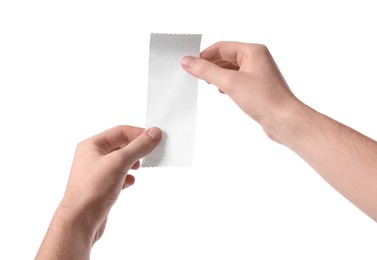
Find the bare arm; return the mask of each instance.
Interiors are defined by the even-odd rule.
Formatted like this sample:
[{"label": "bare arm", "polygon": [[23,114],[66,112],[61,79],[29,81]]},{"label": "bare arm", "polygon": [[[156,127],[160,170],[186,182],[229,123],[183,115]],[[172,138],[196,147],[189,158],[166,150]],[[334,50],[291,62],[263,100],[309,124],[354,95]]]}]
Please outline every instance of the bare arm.
[{"label": "bare arm", "polygon": [[193,75],[217,86],[221,92],[229,95],[243,111],[260,124],[271,139],[286,146],[294,151],[308,163],[333,187],[377,222],[377,142],[342,124],[312,109],[296,98],[289,88],[267,48],[263,45],[232,42],[220,42],[209,47],[201,53],[201,58],[193,57],[183,57],[182,62],[183,68]]},{"label": "bare arm", "polygon": [[87,220],[80,216],[83,212],[80,214],[76,214],[68,207],[60,205],[54,216],[36,257],[36,259],[89,259],[93,241],[91,228],[86,223]]},{"label": "bare arm", "polygon": [[377,222],[377,142],[346,126],[318,112],[303,104],[299,104],[288,118],[282,118],[278,119],[269,130],[277,140],[291,149],[306,161],[310,165],[331,185],[344,196]]}]

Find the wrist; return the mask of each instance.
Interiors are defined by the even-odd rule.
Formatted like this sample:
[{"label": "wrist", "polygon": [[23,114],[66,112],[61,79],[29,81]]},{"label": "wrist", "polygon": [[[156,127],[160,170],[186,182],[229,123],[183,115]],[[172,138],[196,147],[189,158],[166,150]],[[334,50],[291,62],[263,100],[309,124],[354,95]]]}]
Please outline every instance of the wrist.
[{"label": "wrist", "polygon": [[81,209],[76,207],[72,204],[67,202],[63,199],[58,208],[54,216],[53,222],[60,226],[59,227],[68,232],[70,232],[75,236],[75,240],[79,240],[77,242],[82,244],[82,245],[91,247],[93,243],[96,228],[96,224],[85,209]]},{"label": "wrist", "polygon": [[61,203],[55,213],[45,237],[37,254],[35,259],[89,259],[90,254],[90,250],[92,246],[93,236],[88,227],[87,223],[80,215],[73,212],[72,210]]},{"label": "wrist", "polygon": [[293,98],[283,106],[276,108],[264,121],[260,122],[264,130],[269,138],[276,142],[284,145],[289,147],[292,140],[299,137],[306,128],[306,126],[310,123],[309,121],[313,120],[314,114],[313,115],[314,110],[309,107],[296,98]]}]

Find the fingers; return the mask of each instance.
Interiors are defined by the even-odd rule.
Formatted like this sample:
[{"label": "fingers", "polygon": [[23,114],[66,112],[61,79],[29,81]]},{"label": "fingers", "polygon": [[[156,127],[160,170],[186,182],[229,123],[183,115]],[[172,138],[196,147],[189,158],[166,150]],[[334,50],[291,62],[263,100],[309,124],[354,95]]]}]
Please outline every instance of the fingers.
[{"label": "fingers", "polygon": [[139,160],[135,162],[131,168],[132,170],[136,170],[140,168],[141,164]]},{"label": "fingers", "polygon": [[124,161],[124,163],[128,168],[135,164],[138,160],[142,158],[153,150],[158,144],[162,137],[162,133],[160,129],[156,127],[153,127],[144,132],[130,142],[130,143],[119,150],[113,152],[120,154]]},{"label": "fingers", "polygon": [[126,177],[125,181],[124,181],[122,189],[128,188],[128,187],[132,186],[135,182],[135,177],[132,175],[128,174]]},{"label": "fingers", "polygon": [[241,65],[245,54],[246,54],[245,50],[250,44],[243,43],[239,42],[219,42],[212,45],[203,51],[201,53],[200,58],[210,61],[214,63],[218,63],[220,61],[225,61],[234,65],[234,66]]},{"label": "fingers", "polygon": [[145,130],[142,128],[130,126],[116,126],[101,133],[91,138],[94,143],[100,150],[103,154],[107,154],[124,146],[141,134]]},{"label": "fingers", "polygon": [[237,64],[233,62],[223,61],[219,61],[215,63],[217,66],[227,69],[235,70],[239,70],[240,68]]},{"label": "fingers", "polygon": [[189,56],[183,57],[181,61],[182,67],[188,72],[194,76],[206,81],[214,84],[219,87],[222,92],[229,94],[230,88],[235,82],[237,78],[236,74],[248,56],[248,50],[253,45],[237,42],[219,42],[209,47],[201,53],[200,58]]},{"label": "fingers", "polygon": [[220,88],[223,92],[227,93],[227,90],[234,81],[237,71],[222,68],[217,65],[213,63],[203,59],[190,56],[185,56],[181,61],[182,67],[188,72],[194,76],[208,82],[213,84]]}]

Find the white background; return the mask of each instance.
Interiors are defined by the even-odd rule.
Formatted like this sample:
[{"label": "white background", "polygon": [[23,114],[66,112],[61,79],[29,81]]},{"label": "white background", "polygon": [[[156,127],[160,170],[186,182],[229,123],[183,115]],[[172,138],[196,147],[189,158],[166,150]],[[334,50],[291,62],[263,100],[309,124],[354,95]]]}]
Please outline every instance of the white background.
[{"label": "white background", "polygon": [[[76,144],[83,139],[118,124],[145,125],[149,38],[150,32],[203,33],[202,49],[218,41],[227,40],[263,43],[267,45],[292,89],[304,102],[373,138],[377,139],[376,108],[377,65],[376,34],[377,16],[374,1],[227,1],[33,1],[1,0],[0,5],[0,216],[0,259],[32,259],[35,254],[64,191]],[[111,213],[104,236],[93,248],[92,259],[376,259],[377,231],[376,224],[335,191],[297,156],[287,149],[269,140],[258,125],[241,112],[227,97],[218,93],[215,87],[199,82],[197,131],[194,162],[191,168],[173,168],[141,169],[135,172],[136,184],[122,193]]]}]

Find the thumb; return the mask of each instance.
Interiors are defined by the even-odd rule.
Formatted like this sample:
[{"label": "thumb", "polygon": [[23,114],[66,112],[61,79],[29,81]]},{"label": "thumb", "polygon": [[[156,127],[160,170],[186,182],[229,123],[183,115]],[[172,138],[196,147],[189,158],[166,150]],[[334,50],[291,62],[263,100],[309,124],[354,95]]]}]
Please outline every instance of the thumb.
[{"label": "thumb", "polygon": [[235,76],[236,71],[225,69],[220,67],[215,64],[201,58],[190,56],[186,56],[182,58],[181,63],[182,68],[184,69],[189,73],[198,78],[213,84],[220,88],[220,89],[226,93],[233,83]]},{"label": "thumb", "polygon": [[122,156],[126,161],[127,165],[131,166],[137,161],[151,152],[158,144],[162,137],[162,133],[160,129],[156,127],[152,127],[154,128],[150,128],[143,133],[137,137],[127,145],[118,151],[124,155]]}]

